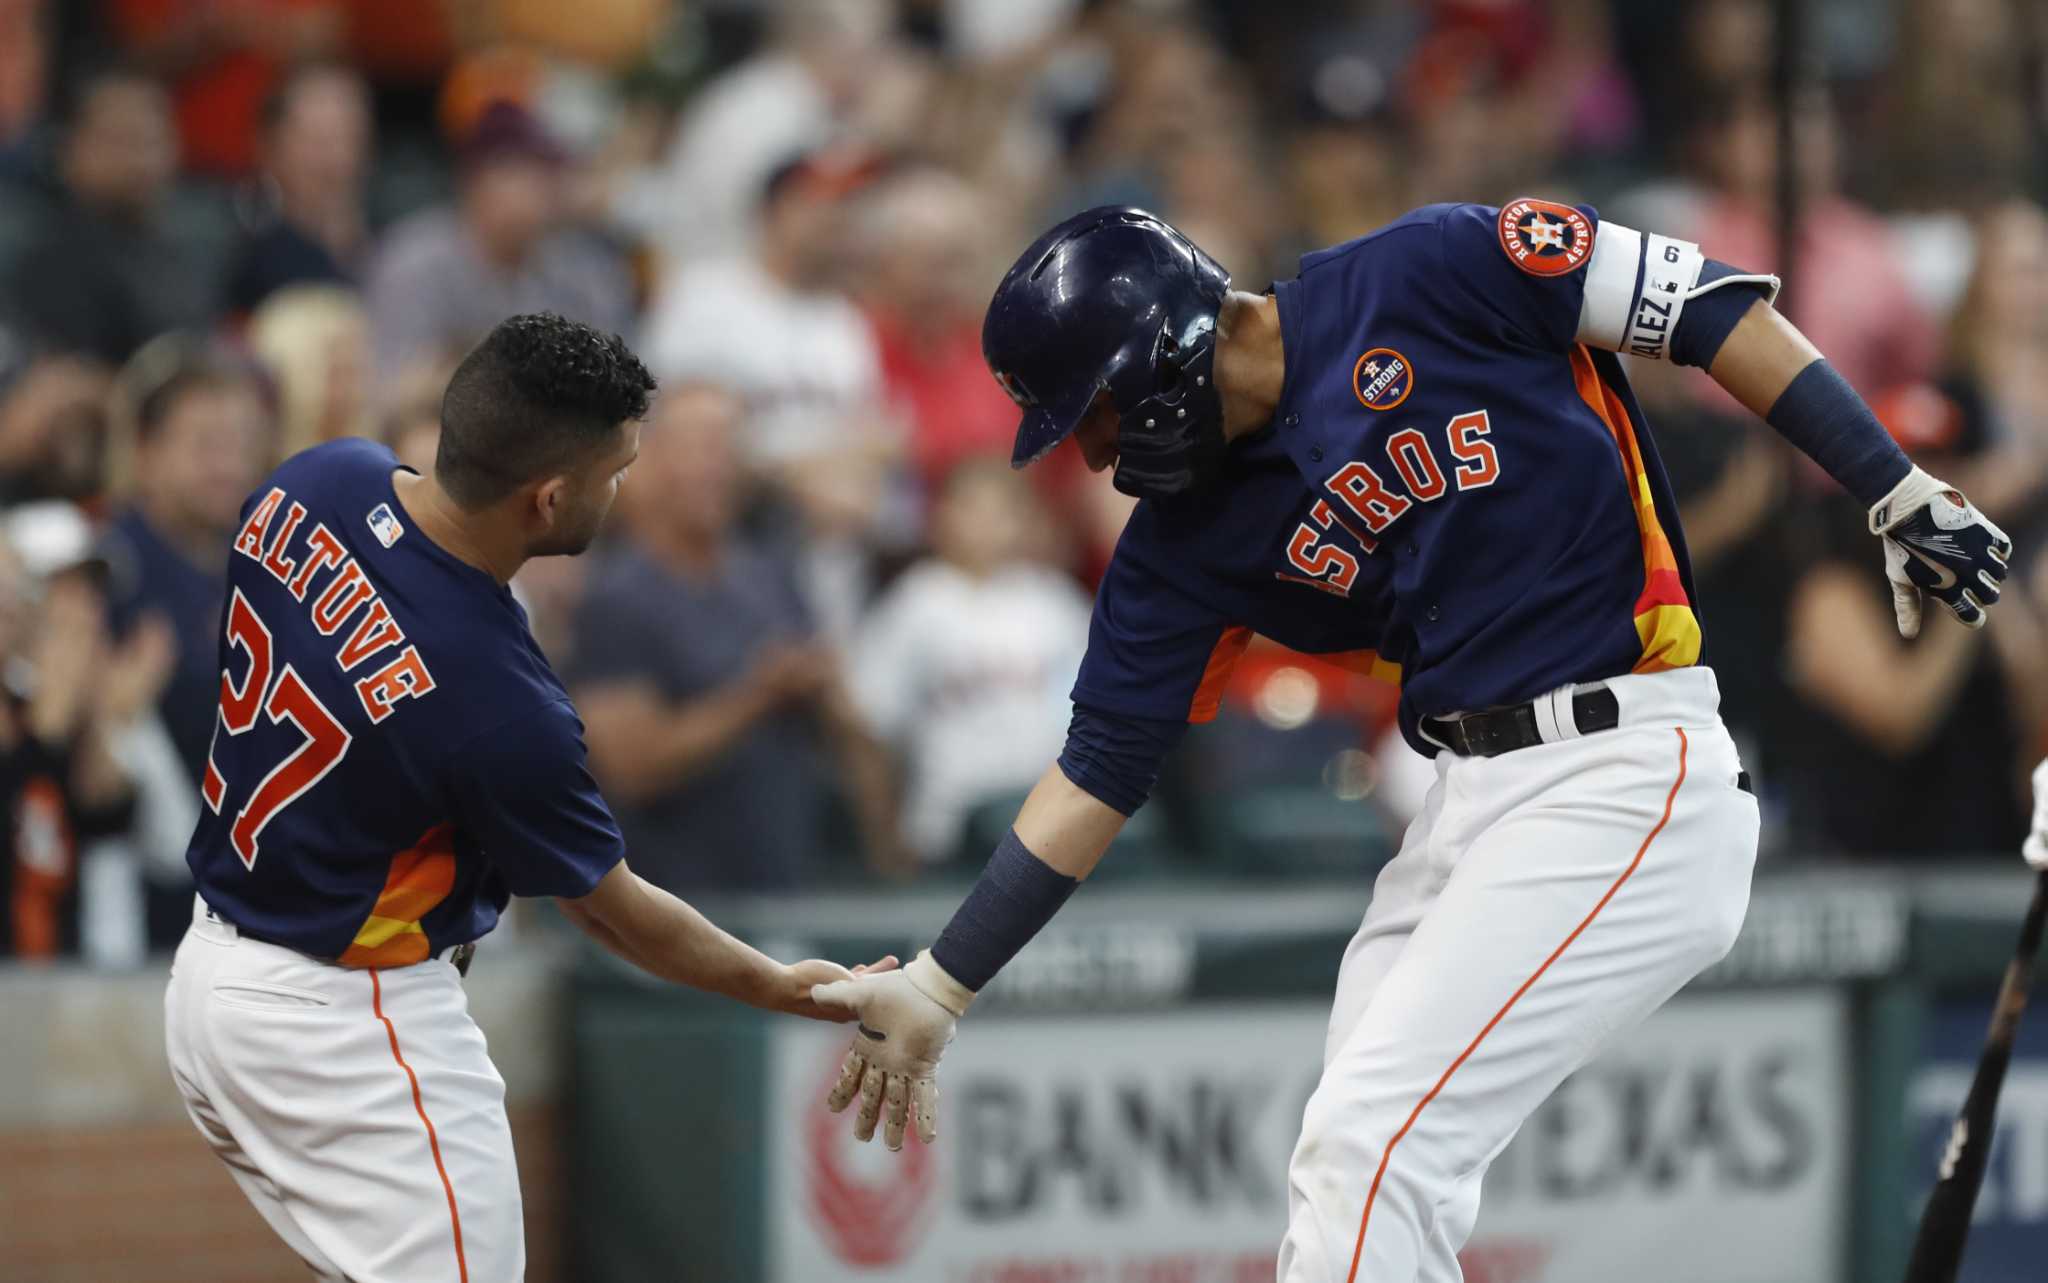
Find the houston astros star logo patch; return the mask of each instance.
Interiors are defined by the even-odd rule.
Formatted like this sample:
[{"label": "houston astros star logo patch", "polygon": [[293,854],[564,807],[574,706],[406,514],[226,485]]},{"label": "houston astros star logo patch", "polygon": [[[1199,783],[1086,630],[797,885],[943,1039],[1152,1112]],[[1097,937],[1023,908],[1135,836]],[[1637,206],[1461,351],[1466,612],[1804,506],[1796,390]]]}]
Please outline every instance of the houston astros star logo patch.
[{"label": "houston astros star logo patch", "polygon": [[1501,246],[1510,259],[1524,271],[1537,276],[1559,276],[1584,265],[1591,251],[1594,235],[1590,220],[1576,208],[1553,202],[1523,197],[1501,208],[1498,227]]},{"label": "houston astros star logo patch", "polygon": [[1374,411],[1388,411],[1401,404],[1414,389],[1414,369],[1404,356],[1389,348],[1380,347],[1369,350],[1359,358],[1354,367],[1354,391],[1363,405]]}]

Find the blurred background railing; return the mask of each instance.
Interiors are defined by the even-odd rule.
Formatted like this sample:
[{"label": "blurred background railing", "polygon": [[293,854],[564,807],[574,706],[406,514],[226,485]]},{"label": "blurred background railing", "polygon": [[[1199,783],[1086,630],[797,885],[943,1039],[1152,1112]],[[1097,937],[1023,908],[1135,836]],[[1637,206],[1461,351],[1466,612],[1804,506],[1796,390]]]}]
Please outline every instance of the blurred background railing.
[{"label": "blurred background railing", "polygon": [[[2022,892],[1998,867],[2024,831],[2024,773],[2048,745],[2048,215],[2048,7],[2029,0],[475,0],[0,0],[0,833],[0,1279],[279,1278],[291,1270],[177,1113],[159,1052],[161,969],[190,912],[182,854],[213,713],[225,549],[241,498],[279,457],[335,435],[368,435],[431,467],[441,380],[464,347],[506,313],[547,307],[625,333],[665,386],[608,540],[588,558],[533,563],[515,586],[587,721],[593,762],[643,873],[736,919],[778,950],[905,948],[929,933],[1060,742],[1092,586],[1129,508],[1070,457],[1020,476],[1003,466],[1015,412],[979,361],[979,311],[1008,257],[1043,225],[1090,202],[1134,201],[1173,219],[1253,288],[1420,202],[1546,194],[1789,277],[1784,302],[1920,461],[1966,488],[2019,545],[1998,622],[1898,643],[1860,512],[1695,372],[1631,368],[1683,506],[1713,664],[1767,820],[1759,902],[1736,958],[1545,1110],[1491,1182],[1472,1280],[1630,1279],[1646,1245],[1716,1283],[1886,1278],[1989,997],[1989,959]],[[946,1088],[969,1101],[908,1202],[891,1202],[876,1156],[825,1146],[807,1129],[821,1038],[648,990],[592,962],[536,908],[488,941],[470,988],[512,1089],[538,1279],[1254,1279],[1270,1268],[1274,1188],[1340,948],[1429,774],[1391,731],[1392,688],[1261,645],[1056,935],[1028,950]],[[2024,1045],[1968,1279],[2034,1279],[2048,1230],[2048,1041]],[[1057,1049],[1078,1037],[1115,1068],[1085,1081]],[[1203,1115],[1157,1088],[1178,1074],[1207,1084]]]},{"label": "blurred background railing", "polygon": [[[1317,1071],[1335,966],[1369,891],[1363,878],[1313,879],[1252,893],[1236,882],[1170,875],[1089,891],[1001,977],[947,1063],[947,1125],[937,1146],[893,1154],[854,1142],[821,1105],[842,1034],[667,990],[578,943],[558,921],[485,944],[467,987],[507,1085],[536,1279],[659,1280],[1252,1280],[1268,1278],[1284,1205],[1284,1162]],[[1473,1281],[1639,1279],[1647,1261],[1670,1283],[1888,1283],[1897,1277],[1913,1221],[1973,1068],[2025,876],[2002,861],[1923,872],[1831,869],[1766,877],[1736,950],[1614,1051],[1570,1080],[1529,1124],[1489,1176],[1487,1215],[1463,1260]],[[290,1259],[202,1147],[161,1080],[161,978],[60,968],[0,974],[11,1035],[1,1046],[0,1221],[8,1278],[218,1280],[290,1277]],[[2034,1276],[2048,1210],[2048,1035],[2023,1030],[1965,1278],[2016,1281]],[[951,911],[954,887],[709,900],[705,907],[771,951],[865,957],[925,941]]]}]

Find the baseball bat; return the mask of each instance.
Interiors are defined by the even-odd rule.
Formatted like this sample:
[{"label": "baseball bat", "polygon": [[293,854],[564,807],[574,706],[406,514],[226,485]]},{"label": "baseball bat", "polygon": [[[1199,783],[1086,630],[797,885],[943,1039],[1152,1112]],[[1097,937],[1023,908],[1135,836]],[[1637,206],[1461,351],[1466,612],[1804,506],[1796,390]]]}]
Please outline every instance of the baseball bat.
[{"label": "baseball bat", "polygon": [[1984,1048],[1968,1093],[1953,1126],[1933,1190],[1923,1211],[1904,1283],[1952,1283],[1958,1276],[1972,1216],[1994,1139],[1996,1107],[2026,1003],[2048,915],[2048,869],[2038,875],[2014,956],[2006,968]]}]

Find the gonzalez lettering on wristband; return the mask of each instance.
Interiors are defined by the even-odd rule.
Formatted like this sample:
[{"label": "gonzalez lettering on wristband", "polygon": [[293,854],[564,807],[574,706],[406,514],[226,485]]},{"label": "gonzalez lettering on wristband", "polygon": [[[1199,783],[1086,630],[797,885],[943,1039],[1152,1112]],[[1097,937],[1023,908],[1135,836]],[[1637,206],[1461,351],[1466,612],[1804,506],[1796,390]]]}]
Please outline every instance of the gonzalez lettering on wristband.
[{"label": "gonzalez lettering on wristband", "polygon": [[1604,350],[1622,352],[1634,357],[1706,367],[1734,326],[1758,298],[1774,303],[1781,282],[1772,274],[1747,272],[1705,257],[1697,244],[1604,221],[1600,227],[1586,271],[1576,340]]},{"label": "gonzalez lettering on wristband", "polygon": [[1011,829],[1005,834],[981,875],[929,952],[933,960],[961,985],[978,993],[1038,932],[1054,916],[1079,885],[1079,880],[1059,873],[1034,855]]}]

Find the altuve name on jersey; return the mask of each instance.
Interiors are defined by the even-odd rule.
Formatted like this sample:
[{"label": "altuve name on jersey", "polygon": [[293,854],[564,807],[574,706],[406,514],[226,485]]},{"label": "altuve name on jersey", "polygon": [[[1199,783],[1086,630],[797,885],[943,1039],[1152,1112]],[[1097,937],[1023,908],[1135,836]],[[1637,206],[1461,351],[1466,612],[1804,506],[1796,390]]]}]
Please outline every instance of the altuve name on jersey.
[{"label": "altuve name on jersey", "polygon": [[[422,697],[436,688],[432,675],[360,565],[331,531],[318,521],[299,539],[300,528],[308,514],[301,502],[289,501],[281,488],[273,487],[256,507],[234,541],[234,552],[255,561],[301,603],[310,601],[309,618],[315,630],[325,638],[343,635],[334,657],[339,670],[348,674],[375,657],[398,653],[354,683],[355,694],[373,725],[390,715],[398,701]],[[327,577],[316,587],[314,580],[323,574]]]}]

